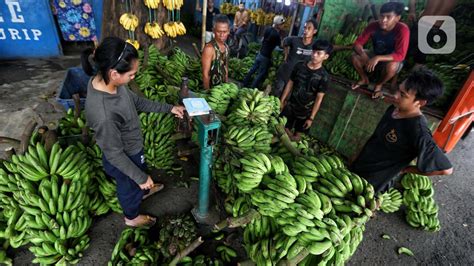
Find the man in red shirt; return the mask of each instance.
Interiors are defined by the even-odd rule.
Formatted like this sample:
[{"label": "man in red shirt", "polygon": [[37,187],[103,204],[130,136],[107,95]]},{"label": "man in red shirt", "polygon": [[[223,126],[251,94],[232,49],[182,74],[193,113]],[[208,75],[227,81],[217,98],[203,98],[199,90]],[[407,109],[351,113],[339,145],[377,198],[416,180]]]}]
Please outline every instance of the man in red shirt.
[{"label": "man in red shirt", "polygon": [[[358,37],[353,46],[354,52],[351,59],[354,66],[361,78],[357,83],[352,85],[352,90],[369,84],[369,80],[367,72],[371,72],[380,69],[381,74],[375,85],[372,99],[383,97],[382,86],[401,70],[408,49],[410,32],[407,25],[400,22],[401,14],[404,8],[403,4],[395,2],[389,2],[381,6],[380,13],[380,17],[378,21],[370,23],[360,36]],[[363,46],[367,43],[371,38],[373,46],[373,51],[364,50]]]}]

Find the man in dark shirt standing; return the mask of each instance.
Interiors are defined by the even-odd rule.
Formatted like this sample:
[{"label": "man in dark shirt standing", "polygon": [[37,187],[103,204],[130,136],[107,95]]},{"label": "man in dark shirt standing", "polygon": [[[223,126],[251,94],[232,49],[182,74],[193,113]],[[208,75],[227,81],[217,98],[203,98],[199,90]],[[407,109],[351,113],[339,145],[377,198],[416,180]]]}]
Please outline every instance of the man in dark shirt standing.
[{"label": "man in dark shirt standing", "polygon": [[[352,56],[352,64],[360,76],[360,80],[356,83],[352,85],[352,90],[362,86],[367,86],[369,83],[368,72],[374,72],[376,68],[381,70],[381,77],[377,80],[372,97],[374,99],[383,97],[382,86],[391,79],[401,70],[409,45],[410,32],[407,25],[400,22],[401,14],[404,8],[402,3],[390,2],[381,6],[380,13],[380,17],[378,21],[370,23],[360,36],[358,37],[353,46],[354,52]],[[371,38],[373,46],[373,51],[364,50],[363,46],[367,43]]]},{"label": "man in dark shirt standing", "polygon": [[302,133],[306,133],[312,125],[314,119],[317,114],[328,87],[328,83],[329,75],[322,65],[325,60],[327,60],[333,48],[329,42],[324,40],[317,40],[313,45],[311,59],[310,61],[297,63],[293,69],[291,76],[280,99],[282,112],[281,115],[287,118],[286,130],[291,139],[295,140],[299,140]]},{"label": "man in dark shirt standing", "polygon": [[[404,82],[400,85],[394,105],[388,108],[378,125],[374,133],[365,145],[362,151],[352,165],[352,171],[363,177],[374,186],[376,192],[382,192],[390,188],[393,179],[400,173],[414,173],[428,176],[439,175],[450,175],[453,170],[451,163],[435,143],[420,108],[432,102],[443,93],[443,84],[430,70],[422,69],[410,74]],[[410,162],[416,158],[417,162],[416,166],[409,166]]]},{"label": "man in dark shirt standing", "polygon": [[311,59],[312,51],[313,53],[312,47],[314,43],[314,37],[317,33],[318,25],[317,21],[313,19],[309,19],[304,25],[303,36],[299,37],[295,36],[289,36],[283,40],[284,56],[284,63],[282,63],[277,72],[277,78],[274,84],[272,94],[277,97],[280,97],[286,85],[290,78],[293,69],[296,64],[297,63],[302,61],[305,62]]},{"label": "man in dark shirt standing", "polygon": [[[214,7],[214,0],[207,0],[207,11],[206,24],[206,28],[205,43],[207,43],[211,41],[214,36],[213,35],[213,24],[214,16],[220,14],[220,12],[218,8]],[[202,12],[202,9],[199,5],[195,8],[198,12]]]},{"label": "man in dark shirt standing", "polygon": [[[243,83],[244,87],[259,88],[261,83],[266,77],[269,69],[271,65],[271,59],[272,53],[276,46],[280,46],[281,42],[280,33],[285,20],[283,16],[278,15],[274,17],[273,21],[273,25],[264,32],[264,36],[261,47],[260,51],[257,55],[254,63],[252,67],[244,78]],[[252,77],[255,72],[257,72],[257,75],[254,79],[252,83],[250,83]]]}]

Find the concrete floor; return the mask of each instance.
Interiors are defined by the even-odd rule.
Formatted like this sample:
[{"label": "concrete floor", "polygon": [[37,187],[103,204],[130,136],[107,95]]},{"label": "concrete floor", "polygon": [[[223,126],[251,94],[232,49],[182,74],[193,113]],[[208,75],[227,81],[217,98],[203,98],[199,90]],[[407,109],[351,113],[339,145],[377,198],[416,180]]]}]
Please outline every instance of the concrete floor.
[{"label": "concrete floor", "polygon": [[[378,213],[376,217],[368,223],[364,240],[349,263],[353,265],[474,265],[474,253],[472,253],[474,245],[473,219],[474,215],[474,189],[472,185],[472,169],[474,169],[474,133],[460,143],[449,156],[455,168],[454,175],[445,177],[434,177],[436,192],[435,196],[440,208],[439,216],[442,226],[441,232],[433,233],[413,229],[405,222],[403,213],[388,214]],[[34,119],[40,124],[46,124],[57,121],[62,115],[61,107],[55,103],[56,92],[61,83],[67,68],[79,64],[79,58],[74,56],[56,59],[12,61],[0,63],[0,126],[0,136],[15,138],[19,137],[28,119]],[[146,201],[143,207],[148,212],[159,216],[189,211],[197,201],[197,182],[192,182],[189,188],[174,186],[179,178],[160,175],[154,172],[155,178],[165,183],[167,189]],[[80,264],[85,265],[105,265],[120,234],[124,227],[120,214],[110,214],[95,220],[89,234],[91,238],[91,244]],[[19,265],[29,264],[33,256],[26,248],[15,251],[14,264]],[[398,254],[396,250],[401,246],[409,247],[415,254],[414,258]],[[386,233],[393,238],[387,241],[380,237]],[[0,143],[1,152],[10,144]]]}]

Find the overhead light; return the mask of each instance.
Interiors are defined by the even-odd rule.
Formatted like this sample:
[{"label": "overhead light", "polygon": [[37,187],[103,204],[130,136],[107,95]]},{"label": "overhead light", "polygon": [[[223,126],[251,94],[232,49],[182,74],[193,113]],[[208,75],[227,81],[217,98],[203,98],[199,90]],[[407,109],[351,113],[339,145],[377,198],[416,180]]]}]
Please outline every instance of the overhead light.
[{"label": "overhead light", "polygon": [[275,2],[280,3],[284,2],[282,1],[284,0],[278,0]]},{"label": "overhead light", "polygon": [[291,0],[285,0],[284,5],[289,6],[291,5]]}]

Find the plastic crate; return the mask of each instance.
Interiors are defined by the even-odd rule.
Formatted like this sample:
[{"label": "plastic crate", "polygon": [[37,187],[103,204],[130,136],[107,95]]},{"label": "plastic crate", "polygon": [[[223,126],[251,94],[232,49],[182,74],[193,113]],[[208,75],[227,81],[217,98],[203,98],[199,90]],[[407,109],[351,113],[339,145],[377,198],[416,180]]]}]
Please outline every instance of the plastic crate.
[{"label": "plastic crate", "polygon": [[[84,72],[82,68],[78,67],[68,68],[64,79],[58,90],[56,99],[58,103],[62,104],[66,110],[70,109],[75,107],[74,100],[72,99],[72,95],[78,93],[82,96],[85,96],[87,92],[87,87],[90,77]],[[85,97],[81,97],[80,100],[81,109],[85,108],[84,107],[85,101]]]}]

